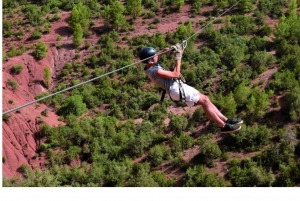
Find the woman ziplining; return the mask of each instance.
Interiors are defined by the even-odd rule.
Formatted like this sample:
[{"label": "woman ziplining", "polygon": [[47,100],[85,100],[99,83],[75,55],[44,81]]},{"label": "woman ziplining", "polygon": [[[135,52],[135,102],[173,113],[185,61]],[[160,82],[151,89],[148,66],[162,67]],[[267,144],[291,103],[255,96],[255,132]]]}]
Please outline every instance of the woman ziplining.
[{"label": "woman ziplining", "polygon": [[[181,75],[181,60],[184,49],[184,44],[177,44],[169,48],[165,48],[162,53],[158,53],[153,47],[146,47],[141,49],[139,53],[139,58],[145,65],[144,71],[148,78],[156,85],[160,87],[165,90],[173,101],[183,101],[190,107],[194,106],[201,105],[204,111],[208,117],[218,125],[221,129],[221,133],[230,133],[239,131],[244,120],[240,120],[233,118],[228,118],[220,112],[214,104],[210,101],[209,97],[201,93],[194,88],[182,82],[182,80],[178,79]],[[173,71],[165,70],[163,66],[159,62],[158,64],[159,57],[167,53],[174,53],[176,62]]]}]

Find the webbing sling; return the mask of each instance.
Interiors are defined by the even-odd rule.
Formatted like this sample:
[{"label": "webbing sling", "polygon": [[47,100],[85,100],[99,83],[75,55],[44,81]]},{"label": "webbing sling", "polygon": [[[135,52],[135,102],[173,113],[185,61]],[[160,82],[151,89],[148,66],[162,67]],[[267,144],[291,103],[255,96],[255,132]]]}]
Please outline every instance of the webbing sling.
[{"label": "webbing sling", "polygon": [[[181,102],[179,101],[185,102],[185,96],[186,98],[185,94],[182,84],[182,80],[180,79],[176,79],[178,80],[179,88],[179,96],[180,100],[176,101],[172,99],[170,95],[169,96],[172,101],[176,103],[177,102]],[[166,90],[163,90],[162,93],[160,101],[161,104],[163,102],[166,92]]]},{"label": "webbing sling", "polygon": [[[178,101],[173,100],[169,94],[170,99],[174,102],[178,102],[182,101],[185,102],[185,94],[182,84],[183,81],[185,83],[186,82],[183,76],[181,75],[183,74],[180,74],[180,78],[178,79],[172,78],[178,81],[179,85],[179,94],[180,100]],[[161,105],[165,97],[166,91],[167,90],[163,90],[162,93],[160,101]],[[164,70],[166,70],[160,63],[156,63]]]}]

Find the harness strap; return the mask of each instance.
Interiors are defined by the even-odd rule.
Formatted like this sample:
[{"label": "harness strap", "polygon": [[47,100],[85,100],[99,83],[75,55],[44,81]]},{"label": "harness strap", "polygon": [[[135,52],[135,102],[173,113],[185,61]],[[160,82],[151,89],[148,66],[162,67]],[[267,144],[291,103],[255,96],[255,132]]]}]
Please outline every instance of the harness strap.
[{"label": "harness strap", "polygon": [[[180,78],[174,80],[177,80],[179,84],[179,92],[180,100],[178,101],[173,100],[169,94],[170,99],[174,102],[181,102],[179,101],[185,102],[185,96],[186,98],[185,93],[182,85],[182,81],[184,83],[186,82],[182,74],[180,74]],[[166,91],[167,90],[163,90],[162,93],[160,101],[161,105],[165,97]],[[165,69],[162,65],[158,63],[158,64],[161,68],[165,70]]]},{"label": "harness strap", "polygon": [[167,90],[163,90],[162,93],[160,101],[161,105],[165,97],[166,91]]},{"label": "harness strap", "polygon": [[[174,102],[181,102],[179,101],[185,102],[185,96],[186,98],[185,94],[182,84],[181,80],[179,79],[177,79],[179,84],[179,96],[180,100],[176,101],[172,99],[170,95],[169,94],[170,99]],[[163,101],[166,93],[166,90],[163,90],[162,93],[160,101],[161,105]]]}]

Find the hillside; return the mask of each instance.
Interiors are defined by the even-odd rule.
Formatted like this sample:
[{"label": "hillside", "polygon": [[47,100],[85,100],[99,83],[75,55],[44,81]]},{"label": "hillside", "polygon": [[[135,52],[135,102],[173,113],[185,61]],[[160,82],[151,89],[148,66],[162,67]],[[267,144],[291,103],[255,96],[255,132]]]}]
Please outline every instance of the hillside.
[{"label": "hillside", "polygon": [[[7,111],[46,95],[51,94],[112,71],[137,61],[137,53],[143,46],[152,46],[160,50],[183,41],[214,19],[214,23],[204,29],[189,41],[183,57],[182,72],[188,83],[210,97],[225,115],[243,118],[245,122],[240,133],[224,135],[219,133],[219,128],[206,117],[200,106],[191,108],[173,103],[167,97],[163,104],[148,112],[152,105],[159,102],[161,92],[149,82],[143,73],[142,67],[133,66],[53,97],[45,101],[33,104],[2,116],[2,156],[3,186],[300,186],[300,180],[300,103],[300,31],[295,28],[300,26],[299,1],[274,2],[267,8],[263,5],[268,1],[244,1],[219,18],[215,18],[230,7],[229,2],[225,5],[218,1],[188,1],[182,5],[173,5],[172,1],[143,1],[143,12],[135,17],[129,6],[130,2],[89,1],[78,5],[62,0],[56,0],[41,4],[35,1],[3,1],[3,13],[2,112]],[[173,56],[163,56],[162,64],[170,69],[173,64]],[[278,20],[284,14],[286,18]],[[202,7],[196,3],[202,2]]]}]

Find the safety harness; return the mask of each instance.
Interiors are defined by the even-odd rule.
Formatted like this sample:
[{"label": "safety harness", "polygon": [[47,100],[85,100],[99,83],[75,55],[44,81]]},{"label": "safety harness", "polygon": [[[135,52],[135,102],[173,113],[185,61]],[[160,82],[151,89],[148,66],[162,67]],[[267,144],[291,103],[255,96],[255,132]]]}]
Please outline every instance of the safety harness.
[{"label": "safety harness", "polygon": [[[186,82],[182,74],[180,74],[180,78],[171,78],[174,80],[178,83],[179,87],[179,96],[180,100],[176,101],[171,98],[170,93],[169,95],[170,99],[174,102],[176,103],[181,101],[184,102],[185,102],[185,98],[186,98],[184,90],[182,83],[185,83]],[[166,91],[168,91],[164,89],[162,92],[161,99],[160,98],[160,103],[162,103],[165,97]],[[165,70],[166,70],[160,63],[159,65]]]}]

